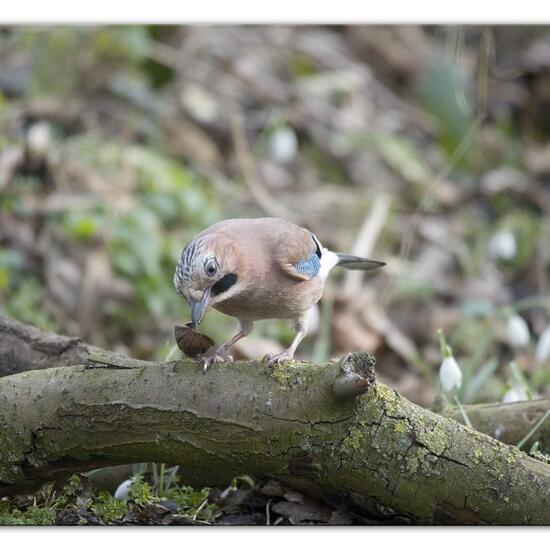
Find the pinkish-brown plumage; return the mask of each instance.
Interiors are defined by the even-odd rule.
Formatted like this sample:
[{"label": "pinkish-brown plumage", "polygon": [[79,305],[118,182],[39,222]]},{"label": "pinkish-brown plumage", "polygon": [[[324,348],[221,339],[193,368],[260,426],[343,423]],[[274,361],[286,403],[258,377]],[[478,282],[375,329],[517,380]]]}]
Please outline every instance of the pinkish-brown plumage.
[{"label": "pinkish-brown plumage", "polygon": [[[310,232],[285,220],[274,218],[259,218],[261,219],[228,220],[215,224],[197,236],[204,239],[204,246],[209,246],[219,259],[221,264],[228,266],[228,270],[238,274],[238,280],[233,291],[229,291],[228,296],[221,295],[212,299],[211,306],[230,316],[253,321],[263,319],[294,319],[304,313],[321,298],[324,281],[317,277],[311,278],[296,271],[295,264],[304,258],[308,258],[316,251],[316,245]],[[234,243],[242,243],[237,248]]]},{"label": "pinkish-brown plumage", "polygon": [[240,331],[214,353],[202,359],[205,368],[214,361],[227,359],[226,349],[251,331],[253,321],[263,319],[288,319],[293,321],[296,328],[296,338],[288,350],[269,360],[276,362],[292,357],[297,346],[306,333],[305,314],[321,297],[326,277],[332,267],[340,262],[348,265],[354,269],[369,269],[382,264],[370,260],[337,254],[322,247],[316,237],[306,229],[280,218],[260,218],[256,219],[235,219],[218,222],[198,234],[184,249],[174,277],[175,288],[190,302],[193,322],[199,323],[209,306],[238,319],[240,323]]}]

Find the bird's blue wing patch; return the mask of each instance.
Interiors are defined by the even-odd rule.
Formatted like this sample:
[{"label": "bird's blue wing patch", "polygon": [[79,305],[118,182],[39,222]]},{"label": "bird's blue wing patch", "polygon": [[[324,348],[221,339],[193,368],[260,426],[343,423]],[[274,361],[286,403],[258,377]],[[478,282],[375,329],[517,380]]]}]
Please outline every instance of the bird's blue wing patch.
[{"label": "bird's blue wing patch", "polygon": [[294,266],[297,272],[305,275],[311,278],[315,277],[319,273],[320,267],[320,257],[315,253],[307,260],[302,260],[298,262]]}]

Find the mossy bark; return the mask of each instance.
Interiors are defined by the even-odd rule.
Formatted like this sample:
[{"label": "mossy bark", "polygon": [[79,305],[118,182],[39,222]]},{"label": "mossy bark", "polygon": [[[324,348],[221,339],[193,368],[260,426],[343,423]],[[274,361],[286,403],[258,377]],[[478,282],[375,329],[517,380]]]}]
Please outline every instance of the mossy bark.
[{"label": "mossy bark", "polygon": [[[78,338],[65,336],[43,331],[0,315],[0,377],[25,371],[84,363],[92,352],[102,351],[82,341]],[[466,411],[476,430],[489,435],[505,443],[516,444],[525,436],[550,407],[550,399],[539,399],[530,401],[507,404],[497,403],[465,406]],[[550,422],[545,422],[530,441],[526,442],[525,449],[529,448],[536,439],[539,443],[541,451],[550,454]],[[438,413],[464,424],[461,412],[455,407],[447,407]],[[344,387],[351,380],[340,380]]]},{"label": "mossy bark", "polygon": [[355,373],[364,378],[372,357],[367,354],[354,354],[344,364],[333,362],[324,365],[293,363],[270,370],[256,362],[241,362],[231,365],[215,365],[205,374],[191,361],[160,363],[136,361],[104,352],[92,354],[85,365],[28,372],[0,379],[0,494],[10,494],[70,472],[133,462],[180,463],[185,482],[203,485],[222,484],[239,474],[267,475],[304,490],[331,495],[352,495],[357,502],[374,502],[418,523],[493,524],[550,524],[550,467],[503,443],[410,403],[386,386],[371,382],[363,396],[345,399],[340,393],[343,368],[347,379]]},{"label": "mossy bark", "polygon": [[[550,399],[544,398],[505,404],[501,403],[495,403],[472,405],[465,407],[469,419],[472,425],[476,430],[489,435],[503,442],[510,444],[518,444],[550,409]],[[523,448],[529,450],[535,441],[539,441],[539,449],[545,453],[550,454],[550,419],[546,420],[536,431],[530,439],[525,442]],[[441,411],[442,415],[453,419],[464,424],[463,416],[457,408],[451,407]]]}]

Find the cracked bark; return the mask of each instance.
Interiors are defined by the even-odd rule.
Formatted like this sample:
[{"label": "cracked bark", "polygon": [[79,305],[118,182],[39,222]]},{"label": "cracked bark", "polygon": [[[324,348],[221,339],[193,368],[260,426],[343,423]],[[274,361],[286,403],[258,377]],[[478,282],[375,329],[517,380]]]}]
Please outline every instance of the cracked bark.
[{"label": "cracked bark", "polygon": [[[85,363],[92,352],[101,350],[81,341],[80,338],[69,337],[43,331],[0,315],[0,377],[30,370],[72,365]],[[550,398],[508,404],[494,403],[479,405],[467,405],[465,409],[476,430],[489,435],[505,443],[516,444],[523,438],[550,407]],[[335,381],[334,392],[361,394],[361,380],[357,386],[359,378],[354,372]],[[540,441],[540,450],[550,455],[550,422],[546,422],[537,432],[536,436],[524,445],[527,450],[536,440]],[[459,410],[455,407],[447,407],[437,413],[464,424],[464,420]]]},{"label": "cracked bark", "polygon": [[410,403],[386,386],[371,381],[363,396],[345,400],[336,388],[347,388],[355,373],[364,379],[372,357],[367,354],[353,354],[345,363],[333,362],[323,365],[295,363],[269,370],[255,361],[213,366],[204,376],[193,362],[143,362],[104,352],[85,353],[85,364],[26,372],[0,378],[0,496],[26,490],[67,473],[133,462],[179,463],[186,482],[202,485],[224,484],[238,474],[273,477],[309,493],[334,499],[350,497],[367,509],[411,519],[414,523],[499,524],[550,524],[550,466],[492,438]]}]

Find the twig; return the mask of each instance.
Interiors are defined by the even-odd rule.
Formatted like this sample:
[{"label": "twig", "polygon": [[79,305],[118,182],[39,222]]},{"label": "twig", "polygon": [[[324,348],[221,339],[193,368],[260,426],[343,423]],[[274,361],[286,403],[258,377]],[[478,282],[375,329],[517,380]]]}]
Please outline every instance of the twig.
[{"label": "twig", "polygon": [[192,519],[195,520],[196,520],[198,515],[200,512],[204,507],[208,501],[208,497],[206,498],[205,498],[194,514]]},{"label": "twig", "polygon": [[272,501],[270,498],[266,505],[266,525],[269,526],[270,524],[270,505]]}]

